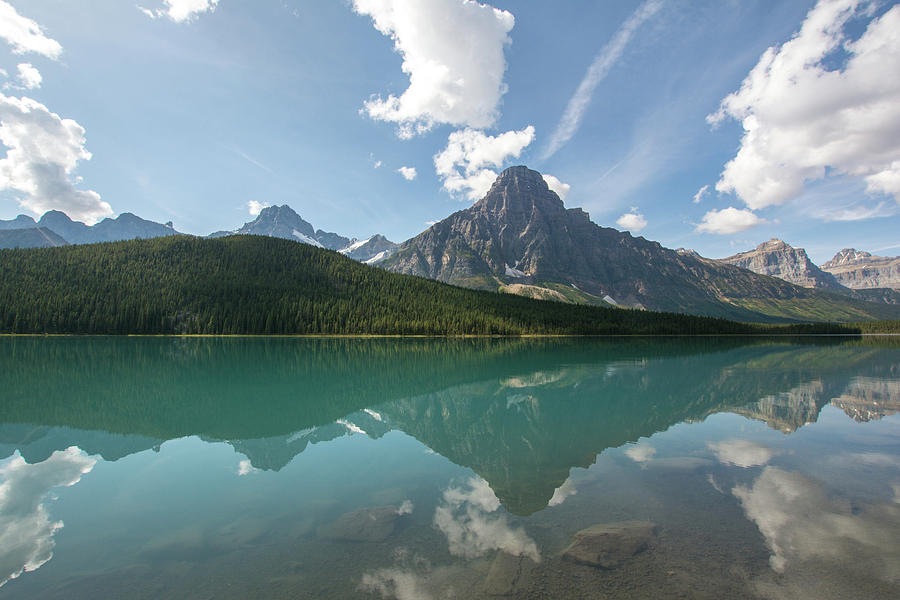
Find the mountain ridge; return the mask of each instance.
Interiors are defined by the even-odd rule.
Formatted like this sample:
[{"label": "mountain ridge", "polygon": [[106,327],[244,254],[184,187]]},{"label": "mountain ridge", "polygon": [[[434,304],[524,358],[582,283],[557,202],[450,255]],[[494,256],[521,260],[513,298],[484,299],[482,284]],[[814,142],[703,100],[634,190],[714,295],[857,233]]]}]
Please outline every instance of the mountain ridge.
[{"label": "mountain ridge", "polygon": [[897,318],[898,310],[822,291],[804,289],[777,278],[760,276],[745,269],[704,258],[695,253],[666,249],[659,243],[595,224],[581,208],[565,208],[560,197],[549,189],[541,174],[522,165],[504,169],[485,196],[471,207],[456,212],[400,245],[396,252],[378,265],[395,272],[420,276],[471,288],[506,291],[523,295],[590,304],[613,304],[635,308],[679,312],[752,321],[779,320],[854,320],[858,318]]},{"label": "mountain ridge", "polygon": [[851,248],[845,248],[840,251],[830,260],[822,265],[822,269],[834,276],[837,281],[846,287],[858,290],[877,288],[888,288],[900,291],[900,257],[884,257]]},{"label": "mountain ridge", "polygon": [[802,287],[835,290],[843,288],[832,274],[825,272],[812,262],[803,248],[796,248],[777,238],[773,238],[760,244],[756,248],[717,260],[722,263],[738,266],[752,271],[756,273],[776,277]]}]

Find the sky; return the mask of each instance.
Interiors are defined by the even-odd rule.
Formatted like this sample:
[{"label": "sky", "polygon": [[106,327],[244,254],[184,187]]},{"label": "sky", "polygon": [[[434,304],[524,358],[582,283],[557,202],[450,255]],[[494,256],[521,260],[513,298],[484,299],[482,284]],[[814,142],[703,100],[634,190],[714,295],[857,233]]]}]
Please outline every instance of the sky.
[{"label": "sky", "polygon": [[58,209],[88,223],[128,211],[194,235],[238,228],[266,206],[288,204],[317,228],[363,239],[377,232],[401,242],[480,198],[503,167],[523,164],[540,171],[568,207],[584,207],[596,223],[712,257],[728,256],[775,237],[806,250],[819,265],[846,246],[894,257],[900,247],[900,5],[882,0],[568,0],[562,3],[537,0],[299,0],[0,0],[0,219]]}]

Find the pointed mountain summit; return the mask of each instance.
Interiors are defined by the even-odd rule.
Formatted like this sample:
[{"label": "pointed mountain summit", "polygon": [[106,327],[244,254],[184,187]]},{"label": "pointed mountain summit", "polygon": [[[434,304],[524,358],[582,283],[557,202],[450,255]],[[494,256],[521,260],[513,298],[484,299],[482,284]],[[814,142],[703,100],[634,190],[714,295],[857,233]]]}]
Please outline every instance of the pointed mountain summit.
[{"label": "pointed mountain summit", "polygon": [[219,231],[207,236],[215,238],[236,234],[245,235],[258,235],[288,239],[339,252],[361,262],[373,263],[382,260],[394,252],[398,245],[381,235],[375,235],[365,240],[346,237],[336,233],[316,230],[287,204],[280,206],[270,206],[263,208],[254,220],[245,224],[239,229],[232,231]]},{"label": "pointed mountain summit", "polygon": [[[888,309],[822,292],[804,289],[775,278],[760,276],[747,270],[662,247],[659,243],[592,223],[587,213],[579,208],[566,208],[558,195],[549,189],[541,174],[523,166],[509,167],[498,177],[484,198],[469,208],[454,213],[405,243],[378,265],[392,271],[420,276],[477,289],[498,290],[539,298],[574,302],[616,305],[751,320],[827,318],[841,320],[871,317],[871,310],[882,316]],[[815,314],[808,313],[811,299],[820,304]]]},{"label": "pointed mountain summit", "polygon": [[803,248],[795,248],[779,239],[773,238],[759,245],[755,249],[737,254],[726,258],[718,259],[718,262],[738,266],[760,274],[776,277],[802,287],[828,289],[840,292],[844,287],[835,278],[832,274],[825,272],[812,262]]},{"label": "pointed mountain summit", "polygon": [[316,238],[315,230],[312,225],[300,217],[292,208],[285,204],[281,206],[272,206],[263,208],[254,220],[246,224],[234,232],[238,234],[261,235],[286,239],[291,239],[320,247],[325,247]]},{"label": "pointed mountain summit", "polygon": [[840,250],[830,261],[822,265],[822,269],[834,276],[839,283],[851,289],[890,288],[900,291],[900,257],[887,257],[875,256],[868,252],[861,251],[851,248]]}]

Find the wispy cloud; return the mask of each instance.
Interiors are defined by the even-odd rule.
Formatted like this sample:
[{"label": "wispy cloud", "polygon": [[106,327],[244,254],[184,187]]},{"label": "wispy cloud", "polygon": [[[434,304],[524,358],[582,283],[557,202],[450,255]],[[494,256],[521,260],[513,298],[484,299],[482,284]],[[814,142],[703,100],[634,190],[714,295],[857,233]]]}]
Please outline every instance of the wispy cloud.
[{"label": "wispy cloud", "polygon": [[572,138],[579,128],[585,112],[590,103],[596,88],[619,59],[636,31],[642,24],[656,14],[662,6],[664,0],[646,0],[619,29],[592,63],[574,95],[570,100],[556,129],[553,134],[541,158],[546,159],[553,155]]},{"label": "wispy cloud", "polygon": [[699,204],[704,196],[708,191],[710,186],[708,184],[701,187],[693,197],[693,204]]},{"label": "wispy cloud", "polygon": [[239,156],[251,164],[271,174],[274,174],[274,170],[257,160],[237,147],[231,147],[232,152]]}]

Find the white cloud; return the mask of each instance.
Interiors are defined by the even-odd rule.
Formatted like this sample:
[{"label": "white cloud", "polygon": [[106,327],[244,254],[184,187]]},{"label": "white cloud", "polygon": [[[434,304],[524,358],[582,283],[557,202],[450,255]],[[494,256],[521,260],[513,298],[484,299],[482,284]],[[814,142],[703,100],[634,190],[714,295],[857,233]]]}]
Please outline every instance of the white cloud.
[{"label": "white cloud", "polygon": [[656,453],[656,449],[648,444],[636,444],[638,445],[631,446],[624,451],[627,456],[636,462],[643,463],[650,461]]},{"label": "white cloud", "polygon": [[703,185],[697,192],[693,197],[693,204],[699,204],[704,196],[709,190],[709,185]]},{"label": "white cloud", "polygon": [[503,79],[506,68],[504,47],[510,40],[507,34],[513,28],[515,20],[511,13],[470,0],[353,0],[353,8],[358,14],[370,16],[376,29],[393,40],[395,51],[403,57],[401,69],[410,77],[409,87],[399,96],[374,97],[365,103],[365,112],[370,118],[398,124],[398,135],[402,138],[409,138],[440,123],[481,128],[492,126],[498,116],[498,106],[506,88]]},{"label": "white cloud", "polygon": [[500,508],[500,502],[485,480],[473,476],[467,483],[467,489],[451,487],[443,493],[443,503],[438,506],[435,512],[434,524],[447,536],[450,554],[467,558],[480,557],[493,550],[499,550],[515,556],[526,556],[539,563],[540,556],[535,542],[520,528],[512,528],[505,514],[492,515]]},{"label": "white cloud", "polygon": [[247,203],[248,211],[251,216],[258,216],[263,209],[271,206],[267,203],[262,203],[255,200],[252,200]]},{"label": "white cloud", "polygon": [[822,485],[798,473],[790,472],[769,466],[750,487],[742,486],[735,487],[732,492],[740,501],[747,517],[757,525],[771,551],[770,564],[775,571],[782,572],[793,562],[832,560],[841,565],[853,564],[855,569],[895,582],[900,575],[900,547],[896,544],[900,536],[900,503],[856,507],[860,513],[855,515],[848,500],[830,498]]},{"label": "white cloud", "polygon": [[237,476],[245,476],[259,471],[252,464],[250,460],[245,459],[238,462]]},{"label": "white cloud", "polygon": [[0,486],[0,588],[9,580],[19,577],[22,573],[36,570],[52,558],[55,532],[64,526],[61,521],[52,522],[42,502],[54,487],[71,486],[77,483],[83,475],[91,471],[97,461],[74,446],[64,451],[56,451],[42,463],[28,464],[17,452],[0,470],[0,478],[3,482]]},{"label": "white cloud", "polygon": [[24,194],[19,200],[21,207],[38,215],[52,209],[61,210],[72,218],[91,224],[113,212],[109,204],[101,200],[100,195],[93,191],[76,189],[74,172],[79,161],[91,159],[91,154],[85,148],[85,129],[72,119],[64,119],[33,99],[8,97],[0,93],[0,142],[8,148],[6,157],[0,160],[0,190],[14,190]]},{"label": "white cloud", "polygon": [[744,468],[766,465],[777,452],[760,444],[746,440],[735,439],[707,444],[721,463],[734,465]]},{"label": "white cloud", "polygon": [[379,592],[382,598],[395,598],[399,600],[430,600],[434,597],[427,591],[421,576],[410,571],[393,568],[394,569],[383,569],[363,574],[360,587],[365,590],[375,591]]},{"label": "white cloud", "polygon": [[443,188],[453,195],[461,195],[470,200],[478,200],[487,192],[497,176],[495,169],[499,169],[508,158],[517,158],[525,147],[533,141],[535,132],[533,125],[518,131],[510,131],[494,136],[469,128],[449,134],[447,147],[434,157],[436,172],[443,180]]},{"label": "white cloud", "polygon": [[636,207],[632,207],[631,211],[622,215],[616,222],[623,229],[628,230],[634,233],[638,233],[644,229],[648,223],[642,214],[638,213]]},{"label": "white cloud", "polygon": [[153,19],[165,16],[177,23],[189,22],[195,20],[201,13],[210,12],[214,12],[218,4],[219,0],[163,0],[166,8],[153,10],[138,6],[136,7],[143,13]]},{"label": "white cloud", "polygon": [[571,189],[571,185],[560,181],[557,177],[547,174],[542,174],[543,179],[547,184],[551,191],[555,192],[560,198],[560,199],[564,201],[568,195]]},{"label": "white cloud", "polygon": [[17,54],[34,53],[56,60],[62,53],[62,46],[56,41],[46,36],[39,25],[34,21],[18,14],[15,8],[5,1],[0,0],[0,37],[6,40],[13,48],[13,53]]},{"label": "white cloud", "polygon": [[[871,21],[858,41],[848,40],[843,31],[847,22],[870,4],[853,0],[820,0],[807,16],[798,34],[780,47],[769,47],[742,83],[741,88],[724,99],[718,111],[706,118],[713,126],[729,118],[742,122],[744,133],[738,154],[726,165],[716,186],[717,191],[735,193],[752,210],[785,203],[801,195],[805,183],[836,174],[863,178],[870,193],[892,194],[900,203],[900,91],[900,37],[900,5]],[[831,68],[824,63],[834,56],[847,59],[841,68]]]},{"label": "white cloud", "polygon": [[725,235],[736,233],[767,222],[749,210],[739,209],[732,207],[720,210],[711,210],[705,214],[700,224],[696,227],[696,231],[701,232]]},{"label": "white cloud", "polygon": [[396,171],[399,173],[408,181],[414,180],[417,176],[417,170],[413,167],[402,166]]},{"label": "white cloud", "polygon": [[549,158],[570,140],[575,134],[580,126],[583,116],[589,105],[595,90],[621,56],[636,30],[646,21],[658,12],[663,4],[662,0],[645,0],[619,29],[597,57],[593,61],[575,93],[570,100],[556,129],[551,137],[542,158]]},{"label": "white cloud", "polygon": [[562,485],[554,490],[554,493],[548,503],[548,506],[558,506],[564,503],[566,499],[573,495],[577,494],[577,488],[571,478],[568,478]]},{"label": "white cloud", "polygon": [[33,89],[40,88],[42,81],[42,77],[38,69],[29,63],[22,63],[17,66],[18,74],[18,79],[22,88],[27,89]]}]

